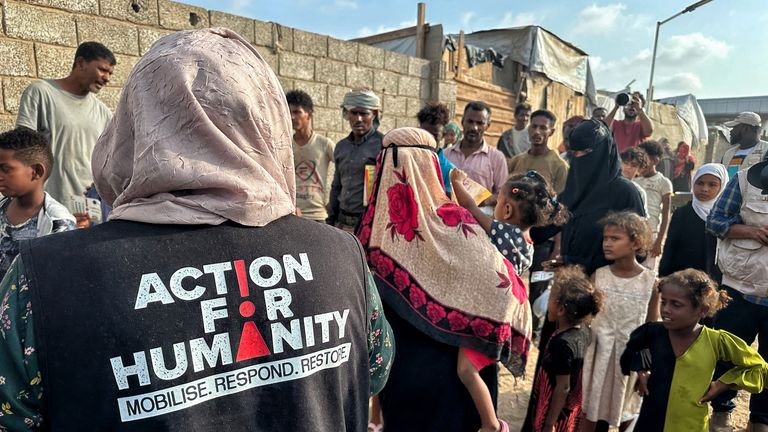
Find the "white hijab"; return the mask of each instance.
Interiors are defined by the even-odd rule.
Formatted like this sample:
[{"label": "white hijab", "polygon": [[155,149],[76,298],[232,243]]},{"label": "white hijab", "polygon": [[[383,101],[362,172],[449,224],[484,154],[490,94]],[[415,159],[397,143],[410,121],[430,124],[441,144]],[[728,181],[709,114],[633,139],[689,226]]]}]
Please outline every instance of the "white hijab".
[{"label": "white hijab", "polygon": [[723,192],[725,186],[728,182],[729,178],[726,167],[722,164],[716,163],[708,163],[699,168],[692,180],[692,187],[700,177],[707,174],[712,175],[720,179],[721,184],[720,189],[717,194],[712,200],[706,201],[701,201],[696,198],[695,193],[693,196],[692,205],[695,212],[702,220],[706,221],[709,213],[716,202]]}]

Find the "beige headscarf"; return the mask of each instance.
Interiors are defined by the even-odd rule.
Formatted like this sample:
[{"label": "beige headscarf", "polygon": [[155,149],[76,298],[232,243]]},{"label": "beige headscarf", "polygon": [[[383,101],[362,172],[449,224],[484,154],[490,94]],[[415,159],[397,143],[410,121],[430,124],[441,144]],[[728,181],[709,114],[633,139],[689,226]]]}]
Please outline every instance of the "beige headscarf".
[{"label": "beige headscarf", "polygon": [[158,224],[220,224],[228,220],[249,226],[261,226],[295,211],[295,192],[290,117],[284,93],[274,73],[255,49],[241,37],[228,29],[214,28],[173,33],[158,40],[133,69],[124,88],[113,119],[98,141],[92,157],[92,169],[96,186],[103,199],[114,207],[110,218]]}]

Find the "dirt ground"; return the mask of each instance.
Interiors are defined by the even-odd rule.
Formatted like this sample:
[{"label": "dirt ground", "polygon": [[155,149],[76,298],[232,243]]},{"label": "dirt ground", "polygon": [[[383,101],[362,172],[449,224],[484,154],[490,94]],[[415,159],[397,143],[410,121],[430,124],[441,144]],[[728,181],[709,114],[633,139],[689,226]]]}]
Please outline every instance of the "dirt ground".
[{"label": "dirt ground", "polygon": [[[517,380],[504,368],[500,368],[498,410],[500,418],[504,419],[509,423],[511,431],[519,431],[524,421],[532,385],[534,370],[538,353],[534,348],[530,355],[525,380]],[[746,430],[748,419],[748,409],[749,393],[739,392],[736,403],[737,407],[732,418],[735,430],[740,432]]]}]

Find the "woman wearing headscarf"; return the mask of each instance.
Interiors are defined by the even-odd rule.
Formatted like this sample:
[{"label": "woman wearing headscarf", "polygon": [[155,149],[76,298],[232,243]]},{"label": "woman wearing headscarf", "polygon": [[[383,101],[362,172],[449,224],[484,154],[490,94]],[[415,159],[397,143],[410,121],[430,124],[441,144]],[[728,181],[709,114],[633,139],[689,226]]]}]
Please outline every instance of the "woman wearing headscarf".
[{"label": "woman wearing headscarf", "polygon": [[[392,351],[388,328],[361,247],[352,235],[296,217],[289,112],[281,86],[266,62],[248,42],[226,28],[177,32],[159,39],[131,71],[112,120],[95,147],[92,166],[96,187],[113,210],[109,221],[96,227],[22,244],[21,253],[0,285],[2,319],[0,400],[3,406],[0,429],[15,431],[37,428],[64,431],[228,431],[365,430],[369,394],[384,385]],[[334,254],[327,254],[326,244],[334,244]]]},{"label": "woman wearing headscarf", "polygon": [[[384,139],[384,149],[380,157],[372,200],[357,233],[364,247],[398,344],[398,356],[380,399],[385,431],[466,431],[480,429],[480,420],[469,393],[456,374],[459,347],[469,348],[503,363],[517,376],[523,373],[528,350],[531,327],[531,314],[526,291],[515,275],[513,267],[493,245],[469,212],[451,201],[445,193],[436,154],[437,146],[433,137],[426,131],[414,128],[401,128],[389,132]],[[495,399],[497,391],[497,372],[495,363],[479,372]]]},{"label": "woman wearing headscarf", "polygon": [[722,193],[729,179],[726,166],[716,163],[708,163],[699,168],[692,181],[692,201],[674,211],[670,224],[668,234],[659,268],[659,276],[665,276],[687,268],[692,268],[707,272],[715,281],[720,281],[722,275],[715,261],[717,238],[705,229],[706,220],[713,206]]},{"label": "woman wearing headscarf", "polygon": [[462,132],[460,126],[456,122],[452,121],[446,125],[444,129],[443,142],[442,148],[447,148],[459,142],[462,138]]},{"label": "woman wearing headscarf", "polygon": [[691,172],[693,171],[696,161],[694,157],[690,153],[690,145],[681,141],[678,145],[672,180],[673,186],[673,190],[676,192],[690,192],[692,184],[691,181]]},{"label": "woman wearing headscarf", "polygon": [[621,174],[621,164],[611,132],[605,124],[600,121],[591,119],[582,121],[574,127],[569,135],[570,168],[566,182],[566,186],[559,198],[560,202],[568,207],[572,215],[570,221],[563,227],[559,251],[563,262],[567,264],[576,264],[584,267],[587,274],[591,274],[598,268],[609,264],[603,255],[602,246],[603,231],[597,222],[610,212],[627,210],[645,216],[642,199],[636,187]]}]

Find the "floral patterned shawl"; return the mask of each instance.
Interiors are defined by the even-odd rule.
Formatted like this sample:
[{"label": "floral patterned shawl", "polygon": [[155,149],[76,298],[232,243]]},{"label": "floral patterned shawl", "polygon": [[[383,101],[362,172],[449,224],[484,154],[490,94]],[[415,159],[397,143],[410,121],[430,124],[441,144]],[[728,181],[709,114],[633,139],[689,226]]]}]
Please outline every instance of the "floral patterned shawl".
[{"label": "floral patterned shawl", "polygon": [[384,151],[380,154],[372,200],[358,228],[358,237],[366,249],[369,263],[384,301],[412,325],[441,343],[473,349],[501,361],[517,376],[523,375],[531,334],[531,314],[525,287],[511,265],[491,243],[489,238],[469,212],[451,201],[442,188],[442,179],[435,151],[436,143],[430,134],[418,128],[399,128],[384,136]]}]

